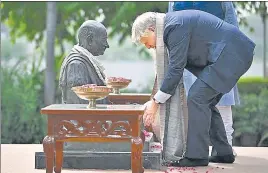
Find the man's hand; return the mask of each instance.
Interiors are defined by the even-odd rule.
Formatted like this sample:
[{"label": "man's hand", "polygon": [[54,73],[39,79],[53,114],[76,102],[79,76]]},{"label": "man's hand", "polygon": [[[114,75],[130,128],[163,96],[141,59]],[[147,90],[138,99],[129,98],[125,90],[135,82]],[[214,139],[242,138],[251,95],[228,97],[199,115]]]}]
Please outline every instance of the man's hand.
[{"label": "man's hand", "polygon": [[145,126],[149,126],[154,122],[157,110],[158,110],[158,106],[160,106],[153,100],[151,100],[144,105],[146,105],[146,109],[144,115],[143,114],[143,119]]}]

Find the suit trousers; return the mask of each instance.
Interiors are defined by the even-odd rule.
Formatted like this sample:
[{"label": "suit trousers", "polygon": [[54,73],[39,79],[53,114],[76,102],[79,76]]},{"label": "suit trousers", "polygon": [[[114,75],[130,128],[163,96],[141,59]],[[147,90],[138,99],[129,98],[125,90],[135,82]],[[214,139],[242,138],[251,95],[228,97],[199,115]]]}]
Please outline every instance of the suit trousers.
[{"label": "suit trousers", "polygon": [[222,118],[216,106],[223,94],[218,92],[212,88],[207,84],[198,78],[191,87],[189,91],[187,102],[188,108],[188,124],[187,143],[185,157],[189,158],[198,159],[208,159],[209,152],[209,148],[210,140],[217,153],[220,156],[227,155],[233,153],[231,145],[227,141],[226,133]]}]

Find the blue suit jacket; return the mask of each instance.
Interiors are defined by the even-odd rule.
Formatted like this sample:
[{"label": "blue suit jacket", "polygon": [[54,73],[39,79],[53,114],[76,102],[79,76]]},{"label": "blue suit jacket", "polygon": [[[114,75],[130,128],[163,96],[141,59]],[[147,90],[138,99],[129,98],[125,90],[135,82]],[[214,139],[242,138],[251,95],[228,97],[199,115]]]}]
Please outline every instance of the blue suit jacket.
[{"label": "blue suit jacket", "polygon": [[[217,1],[186,1],[177,1],[173,2],[169,2],[169,12],[176,11],[193,9],[191,10],[200,10],[214,15],[220,18],[226,22],[235,26],[238,27],[237,15],[236,14],[235,9],[232,2],[228,1],[227,2]],[[225,106],[236,105],[240,104],[240,100],[239,96],[238,87],[239,86],[235,85],[234,88],[227,93],[223,95],[221,99],[217,105],[220,106]],[[183,79],[184,77],[184,84],[187,97],[190,88],[193,83],[195,82],[196,78],[194,75],[187,70],[184,70]]]},{"label": "blue suit jacket", "polygon": [[184,68],[185,68],[214,89],[221,93],[227,93],[233,88],[240,77],[248,70],[252,63],[255,44],[235,26],[227,23],[215,16],[205,12],[197,10],[184,10],[168,13],[166,15],[164,33],[164,41],[169,53],[169,66],[167,74],[160,89],[163,92],[173,95],[178,84],[182,76]]}]

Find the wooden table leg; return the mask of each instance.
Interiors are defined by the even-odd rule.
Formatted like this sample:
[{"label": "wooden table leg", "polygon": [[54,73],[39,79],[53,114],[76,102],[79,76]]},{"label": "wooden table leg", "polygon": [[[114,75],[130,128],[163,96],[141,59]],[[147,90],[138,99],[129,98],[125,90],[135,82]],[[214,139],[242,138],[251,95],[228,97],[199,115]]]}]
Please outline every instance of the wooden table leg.
[{"label": "wooden table leg", "polygon": [[64,142],[60,141],[56,141],[55,144],[56,142],[55,148],[56,148],[55,152],[56,150],[55,157],[55,167],[54,169],[55,173],[61,173],[62,166],[63,162],[63,146]]},{"label": "wooden table leg", "polygon": [[140,133],[141,140],[143,141],[143,146],[145,143],[145,135],[142,130]]},{"label": "wooden table leg", "polygon": [[143,173],[144,171],[142,161],[143,163],[142,156],[143,146],[143,142],[141,138],[139,137],[133,137],[131,141],[131,165],[132,173]]},{"label": "wooden table leg", "polygon": [[46,136],[43,141],[43,146],[44,152],[46,156],[46,173],[53,173],[54,161],[54,140],[53,136]]}]

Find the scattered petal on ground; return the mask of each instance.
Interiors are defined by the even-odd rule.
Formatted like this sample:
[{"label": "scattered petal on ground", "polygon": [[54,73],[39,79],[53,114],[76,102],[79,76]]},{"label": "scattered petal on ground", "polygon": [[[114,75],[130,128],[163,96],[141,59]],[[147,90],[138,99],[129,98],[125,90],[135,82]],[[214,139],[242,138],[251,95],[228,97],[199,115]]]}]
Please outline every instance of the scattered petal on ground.
[{"label": "scattered petal on ground", "polygon": [[[167,173],[217,173],[217,171],[215,170],[219,170],[221,169],[216,169],[214,168],[219,168],[221,167],[216,166],[218,167],[168,167],[166,171],[164,172]],[[224,168],[220,168],[222,169],[224,169]]]}]

